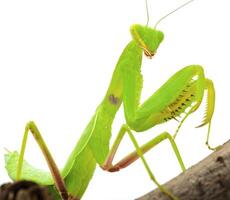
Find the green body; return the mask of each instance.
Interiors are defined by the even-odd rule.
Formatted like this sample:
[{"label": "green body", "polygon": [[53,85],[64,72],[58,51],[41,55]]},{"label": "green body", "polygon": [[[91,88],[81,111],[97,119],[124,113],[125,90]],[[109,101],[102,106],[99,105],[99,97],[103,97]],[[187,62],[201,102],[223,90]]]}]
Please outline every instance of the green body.
[{"label": "green body", "polygon": [[[142,56],[143,52],[149,57],[153,56],[163,39],[163,33],[154,29],[147,27],[134,24],[131,28],[133,39],[126,47],[120,57],[113,73],[111,81],[105,96],[101,103],[97,108],[95,113],[91,119],[68,159],[66,164],[61,173],[69,193],[73,196],[81,198],[87,187],[93,175],[96,164],[103,165],[109,153],[109,147],[111,135],[111,127],[116,114],[122,103],[124,107],[126,121],[131,130],[139,132],[146,130],[156,125],[167,121],[178,116],[182,113],[195,102],[195,106],[193,106],[191,112],[195,111],[198,107],[203,97],[204,90],[208,88],[208,79],[205,79],[202,67],[195,65],[186,67],[179,71],[174,75],[158,90],[140,106],[140,98],[142,86],[142,79],[141,70]],[[52,190],[54,182],[51,174],[34,168],[24,160],[21,178],[34,181],[43,185],[50,185]],[[6,167],[10,177],[15,180],[16,174],[16,165],[18,158],[18,154],[14,152],[6,155]],[[202,125],[210,122],[213,111],[212,106],[209,106],[205,120]],[[214,104],[213,95],[209,99],[208,105]],[[195,81],[191,80],[196,76],[199,76]]]}]

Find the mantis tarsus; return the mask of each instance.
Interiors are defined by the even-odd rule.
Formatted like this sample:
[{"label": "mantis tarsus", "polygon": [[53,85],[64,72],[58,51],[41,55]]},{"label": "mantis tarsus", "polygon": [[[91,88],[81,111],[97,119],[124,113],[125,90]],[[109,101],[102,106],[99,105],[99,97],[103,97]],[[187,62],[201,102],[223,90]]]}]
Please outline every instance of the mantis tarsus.
[{"label": "mantis tarsus", "polygon": [[[150,177],[154,182],[162,191],[173,199],[178,199],[173,194],[159,184],[151,171],[149,166],[143,155],[145,153],[162,141],[168,139],[171,144],[179,163],[180,167],[184,171],[185,167],[174,139],[185,119],[193,112],[197,110],[203,98],[204,91],[207,91],[207,108],[204,120],[200,127],[206,124],[209,124],[208,138],[210,129],[211,119],[214,111],[215,93],[213,84],[211,80],[205,78],[203,68],[197,65],[191,65],[184,68],[177,72],[162,86],[142,104],[140,104],[140,98],[142,86],[141,64],[143,51],[147,57],[152,58],[157,50],[164,37],[163,33],[155,28],[135,24],[131,26],[130,31],[133,39],[126,46],[120,57],[113,73],[112,78],[107,91],[102,101],[97,108],[95,113],[91,119],[68,159],[64,168],[63,168],[60,173],[37,127],[34,122],[28,122],[25,129],[20,155],[16,152],[6,154],[6,167],[10,177],[15,180],[24,179],[31,180],[43,185],[47,185],[56,196],[56,199],[80,199],[84,193],[93,175],[96,164],[100,165],[102,169],[112,172],[117,171],[129,165],[139,158],[141,159]],[[173,136],[166,132],[161,133],[156,137],[142,146],[139,146],[133,135],[132,131],[141,132],[149,129],[158,124],[167,122],[168,120],[175,119],[186,111],[189,110],[181,121],[176,132]],[[51,173],[46,172],[36,169],[23,160],[27,137],[29,132],[32,133],[39,145],[48,163]],[[110,150],[109,143],[111,135],[111,128],[115,115],[123,102],[126,123],[121,128]],[[132,152],[114,165],[113,160],[123,136],[127,133],[134,145],[136,150]],[[58,193],[54,186],[56,186]]]}]

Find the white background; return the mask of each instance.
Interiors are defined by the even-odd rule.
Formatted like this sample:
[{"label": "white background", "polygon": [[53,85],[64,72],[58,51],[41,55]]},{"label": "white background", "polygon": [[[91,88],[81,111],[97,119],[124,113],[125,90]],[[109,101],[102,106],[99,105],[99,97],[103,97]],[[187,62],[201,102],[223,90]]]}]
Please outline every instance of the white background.
[{"label": "white background", "polygon": [[[64,165],[65,161],[95,109],[103,97],[111,77],[112,72],[120,54],[125,46],[130,41],[129,26],[134,23],[146,24],[146,17],[144,0],[125,0],[46,1],[0,1],[0,183],[8,181],[3,159],[4,151],[3,147],[12,150],[19,149],[26,121],[32,120],[36,122],[57,162],[60,167]],[[204,66],[207,77],[214,81],[216,89],[216,107],[212,125],[211,144],[215,145],[223,143],[229,139],[229,73],[230,64],[229,53],[230,41],[228,0],[197,0],[182,10],[170,16],[157,27],[165,33],[165,39],[160,47],[156,56],[151,60],[145,59],[143,63],[144,86],[142,96],[142,100],[148,97],[174,73],[184,66],[191,64],[200,64]],[[137,163],[118,173],[107,173],[98,168],[84,196],[84,200],[96,199],[131,200],[156,187],[149,179],[141,163]],[[206,136],[207,128],[195,129],[202,119],[204,107],[187,119],[176,140],[187,168],[211,153],[204,144]],[[168,142],[164,142],[149,153],[147,157],[158,180],[163,183],[181,172],[174,155]],[[149,0],[150,26],[154,24],[159,18],[184,2],[180,0]],[[166,124],[157,126],[148,131],[136,135],[138,140],[143,143],[163,131],[173,132],[178,124],[175,120]],[[34,140],[30,136],[26,157],[31,162],[38,167],[47,169],[46,164]],[[122,108],[113,125],[113,139],[124,120]],[[119,152],[120,157],[134,148],[126,137]]]}]

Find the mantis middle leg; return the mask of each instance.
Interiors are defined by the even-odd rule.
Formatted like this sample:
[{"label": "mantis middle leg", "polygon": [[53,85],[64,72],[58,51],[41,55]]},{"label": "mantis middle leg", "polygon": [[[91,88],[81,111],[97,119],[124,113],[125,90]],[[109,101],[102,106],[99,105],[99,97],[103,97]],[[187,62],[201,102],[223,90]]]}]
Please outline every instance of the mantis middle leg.
[{"label": "mantis middle leg", "polygon": [[[167,139],[169,140],[176,156],[182,171],[186,170],[180,154],[177,146],[174,140],[170,134],[166,132],[164,132],[160,134],[156,137],[143,145],[140,148],[136,141],[128,125],[123,125],[120,130],[114,143],[106,160],[102,166],[101,167],[106,170],[112,172],[117,171],[128,166],[134,162],[139,158],[141,158],[144,163],[146,163],[145,158],[142,156],[158,144]],[[136,150],[132,152],[126,156],[124,158],[114,165],[112,163],[118,148],[125,134],[126,133],[127,133],[133,143]],[[151,172],[148,171],[148,172],[151,178]],[[144,166],[148,169],[149,167]]]},{"label": "mantis middle leg", "polygon": [[[144,166],[147,171],[150,178],[158,187],[162,192],[166,194],[174,200],[177,200],[177,197],[176,197],[169,191],[165,188],[161,186],[161,185],[157,180],[151,170],[145,158],[144,159],[144,154],[150,150],[158,144],[166,139],[168,139],[170,142],[182,170],[183,171],[185,171],[185,167],[178,149],[176,144],[174,140],[170,134],[166,132],[164,132],[140,147],[139,146],[137,142],[128,125],[123,125],[121,128],[115,141],[105,162],[101,167],[103,169],[110,172],[114,172],[124,168],[128,166],[140,158],[142,161]],[[112,163],[118,148],[125,134],[126,132],[129,136],[136,150],[132,152],[126,156],[121,160],[114,165]]]}]

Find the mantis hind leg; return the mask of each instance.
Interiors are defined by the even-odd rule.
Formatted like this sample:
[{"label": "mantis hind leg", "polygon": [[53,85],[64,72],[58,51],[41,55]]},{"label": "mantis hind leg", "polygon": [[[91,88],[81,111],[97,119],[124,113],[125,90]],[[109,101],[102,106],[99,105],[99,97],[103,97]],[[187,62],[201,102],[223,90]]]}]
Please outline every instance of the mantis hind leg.
[{"label": "mantis hind leg", "polygon": [[[185,167],[178,149],[176,144],[174,140],[170,134],[166,132],[164,132],[159,135],[142,146],[140,147],[137,142],[128,125],[123,125],[120,130],[118,135],[104,164],[101,166],[104,170],[112,172],[119,171],[119,170],[128,166],[140,158],[142,161],[145,168],[148,173],[149,176],[153,182],[157,185],[160,190],[174,200],[175,200],[179,199],[176,197],[159,183],[153,174],[146,160],[143,155],[144,154],[150,150],[155,146],[166,139],[168,139],[169,140],[171,144],[178,161],[182,171],[185,171]],[[126,156],[121,160],[114,165],[112,163],[119,145],[123,138],[126,132],[129,136],[136,150],[132,152]]]},{"label": "mantis hind leg", "polygon": [[26,145],[27,140],[29,132],[31,132],[39,146],[47,162],[49,168],[53,177],[55,184],[63,200],[68,200],[69,196],[64,182],[61,176],[57,166],[47,146],[38,129],[34,122],[30,121],[31,122],[28,122],[25,128],[24,136],[23,137],[21,149],[19,157],[17,169],[16,178],[18,180],[20,179],[23,163],[23,161]]}]

